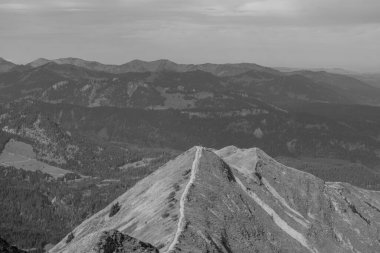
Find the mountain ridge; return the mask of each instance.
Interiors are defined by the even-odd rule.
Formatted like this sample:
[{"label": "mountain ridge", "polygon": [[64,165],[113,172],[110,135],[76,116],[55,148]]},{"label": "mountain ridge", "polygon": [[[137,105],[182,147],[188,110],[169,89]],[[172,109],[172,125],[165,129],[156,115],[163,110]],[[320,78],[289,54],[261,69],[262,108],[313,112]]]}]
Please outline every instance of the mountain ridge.
[{"label": "mountain ridge", "polygon": [[[212,73],[218,76],[227,76],[238,73],[243,73],[250,70],[254,70],[273,73],[279,73],[279,71],[253,63],[235,63],[217,64],[213,63],[191,64],[180,64],[166,59],[162,59],[150,61],[145,61],[137,59],[118,65],[114,64],[105,64],[95,61],[89,61],[78,58],[70,57],[66,58],[61,58],[50,60],[44,58],[40,58],[27,64],[25,64],[34,68],[42,66],[50,62],[53,62],[60,65],[67,64],[85,68],[90,70],[107,72],[109,73],[118,74],[130,72],[149,72],[170,71],[183,72],[199,70]],[[228,68],[233,68],[233,71],[229,71]]]},{"label": "mountain ridge", "polygon": [[[281,249],[296,252],[374,252],[380,248],[380,243],[374,239],[376,235],[376,228],[380,228],[380,213],[377,206],[380,206],[380,193],[367,191],[342,183],[327,183],[309,174],[282,165],[258,149],[248,149],[242,150],[235,147],[227,147],[218,151],[201,147],[193,147],[152,174],[114,201],[120,203],[121,208],[114,218],[106,217],[112,204],[81,224],[72,232],[76,237],[68,244],[63,240],[49,252],[91,252],[91,246],[102,230],[115,229],[156,246],[163,252],[202,252],[206,250],[210,252],[245,252],[255,250],[259,252],[276,252]],[[361,234],[355,234],[355,229],[359,230]]]},{"label": "mountain ridge", "polygon": [[0,73],[8,72],[9,71],[15,67],[17,65],[0,57]]},{"label": "mountain ridge", "polygon": [[198,99],[207,100],[203,104],[210,104],[210,94],[192,94],[197,92],[210,91],[210,84],[214,85],[212,92],[221,95],[227,92],[242,96],[256,98],[285,107],[287,104],[309,102],[380,105],[380,89],[367,84],[353,77],[325,72],[300,71],[286,72],[281,72],[275,69],[251,63],[238,63],[216,64],[211,63],[197,64],[180,64],[164,59],[152,61],[135,60],[119,65],[108,65],[93,61],[88,61],[73,57],[51,60],[40,58],[26,65],[18,65],[8,69],[0,75],[0,100],[9,100],[24,97],[31,97],[53,103],[74,103],[87,106],[107,106],[126,107],[143,106],[148,108],[163,109],[168,108],[179,109],[192,108]]},{"label": "mountain ridge", "polygon": [[190,109],[200,107],[217,107],[221,105],[229,107],[233,104],[240,104],[244,101],[255,100],[259,99],[266,103],[274,104],[285,109],[289,104],[317,102],[326,103],[379,105],[380,90],[353,78],[334,74],[307,72],[283,73],[253,64],[221,65],[177,65],[169,61],[153,61],[144,66],[139,64],[135,65],[128,65],[126,72],[112,73],[107,69],[86,67],[81,64],[75,65],[66,62],[60,63],[49,61],[37,67],[31,68],[23,66],[18,66],[7,72],[0,74],[0,100],[7,101],[24,98],[30,98],[51,103],[68,103],[92,107],[106,106],[119,107],[135,107],[160,110],[169,108],[176,109]]}]

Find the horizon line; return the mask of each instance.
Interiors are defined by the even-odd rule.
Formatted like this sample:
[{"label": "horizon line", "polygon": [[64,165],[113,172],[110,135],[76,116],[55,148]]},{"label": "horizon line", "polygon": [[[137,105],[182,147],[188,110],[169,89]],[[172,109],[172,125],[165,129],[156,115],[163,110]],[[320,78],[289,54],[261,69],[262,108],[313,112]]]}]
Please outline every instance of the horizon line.
[{"label": "horizon line", "polygon": [[292,71],[302,70],[319,71],[338,70],[350,72],[359,74],[363,74],[380,73],[375,71],[366,71],[336,66],[328,67],[324,66],[314,67],[309,66],[304,67],[294,66],[291,67],[287,66],[270,66],[254,62],[243,61],[235,62],[226,62],[220,63],[212,62],[190,63],[179,62],[175,61],[165,58],[161,58],[154,60],[143,60],[138,58],[127,61],[119,64],[115,63],[105,63],[101,61],[95,60],[90,60],[82,58],[69,56],[65,57],[55,58],[50,58],[40,57],[35,59],[31,61],[27,61],[23,63],[2,57],[0,55],[0,58],[13,64],[18,65],[25,66],[39,60],[53,61],[57,60],[68,59],[80,60],[92,63],[96,63],[104,65],[113,66],[119,66],[130,63],[134,61],[139,61],[143,62],[148,63],[159,61],[167,61],[175,64],[182,65],[203,65],[207,64],[222,65],[227,65],[232,64],[230,65],[243,64],[254,64],[262,67],[271,68],[275,70],[284,69],[288,68]]}]

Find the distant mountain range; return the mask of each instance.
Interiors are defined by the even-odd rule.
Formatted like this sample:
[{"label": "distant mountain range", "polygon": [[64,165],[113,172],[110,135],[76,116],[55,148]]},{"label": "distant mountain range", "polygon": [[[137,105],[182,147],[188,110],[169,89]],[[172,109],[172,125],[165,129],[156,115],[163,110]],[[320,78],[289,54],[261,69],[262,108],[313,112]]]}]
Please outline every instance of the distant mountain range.
[{"label": "distant mountain range", "polygon": [[347,76],[325,72],[300,71],[288,72],[283,73],[277,70],[249,63],[235,64],[179,64],[166,60],[147,62],[137,60],[121,65],[106,65],[74,58],[66,58],[54,60],[39,59],[24,66],[16,66],[9,68],[9,63],[4,63],[2,69],[8,69],[0,75],[0,101],[6,102],[22,98],[31,98],[50,103],[67,103],[89,107],[108,106],[125,108],[176,109],[187,109],[211,107],[228,107],[232,104],[240,104],[246,109],[248,103],[256,104],[257,99],[262,101],[284,107],[294,103],[313,102],[353,104],[380,105],[380,89],[376,88],[354,78]]},{"label": "distant mountain range", "polygon": [[[234,192],[233,199],[240,198],[237,207],[244,220],[237,220],[231,216],[227,206],[224,218],[233,220],[239,227],[228,227],[222,222],[213,220],[210,210],[201,210],[206,218],[201,222],[192,218],[189,228],[174,245],[185,250],[189,241],[195,239],[198,249],[221,252],[234,248],[242,251],[251,241],[246,238],[255,238],[259,252],[269,250],[275,251],[282,245],[291,252],[303,252],[308,249],[329,252],[323,244],[342,252],[352,244],[355,250],[365,252],[364,239],[354,235],[349,227],[335,225],[345,219],[359,225],[362,233],[372,236],[362,225],[368,220],[372,230],[378,224],[369,218],[377,204],[367,200],[368,192],[355,187],[373,190],[380,190],[380,90],[363,79],[340,71],[308,70],[282,71],[249,63],[235,64],[179,64],[166,60],[148,62],[137,60],[121,65],[109,65],[72,58],[54,60],[40,59],[25,65],[17,65],[4,60],[0,60],[0,197],[4,200],[0,204],[0,237],[23,248],[43,248],[46,243],[56,243],[68,232],[173,157],[195,145],[216,148],[213,150],[202,148],[201,166],[218,178],[208,184],[219,193],[225,188]],[[173,188],[175,197],[170,209],[155,209],[152,220],[171,228],[158,238],[141,219],[129,220],[125,226],[115,226],[106,214],[110,207],[103,210],[100,220],[107,230],[103,233],[96,229],[81,233],[75,230],[56,247],[56,252],[73,247],[91,247],[81,238],[92,237],[87,232],[102,234],[102,239],[90,240],[100,247],[119,247],[122,251],[139,244],[154,252],[157,248],[168,248],[178,214],[179,191],[183,190],[188,178],[175,182],[174,178],[166,177],[174,183],[166,187],[161,197],[166,197],[166,190]],[[230,147],[221,151],[214,150],[230,145],[246,148],[257,147],[287,164],[329,181],[347,182],[353,185],[324,183],[315,177],[283,168],[258,150],[264,163],[272,164],[268,174],[246,175],[237,168],[252,169],[255,163],[240,164],[228,161],[227,153],[235,154],[243,160],[255,157],[251,149],[245,151]],[[264,213],[269,206],[292,229],[290,234]],[[316,185],[315,191],[322,203],[315,201],[306,208],[297,201],[308,203],[304,190]],[[175,160],[189,167],[193,163],[196,152],[194,148]],[[285,183],[293,178],[300,178],[300,189],[294,189]],[[261,205],[250,194],[248,188],[255,189],[256,195],[268,205]],[[271,191],[270,185],[280,193],[285,202],[281,203]],[[64,176],[51,172],[51,166],[65,170]],[[121,213],[130,210],[121,196]],[[290,176],[273,175],[272,166]],[[233,235],[241,233],[247,237],[239,243]],[[244,227],[245,222],[251,219],[259,226]],[[269,189],[259,179],[261,175],[270,182]],[[211,205],[223,206],[217,195]],[[246,189],[235,182],[225,182],[231,178],[240,180]],[[312,224],[312,228],[304,228],[298,221]],[[207,177],[202,176],[199,179],[204,187]],[[202,233],[195,235],[191,223]],[[306,213],[312,207],[322,212]],[[204,238],[210,242],[206,248],[202,247]],[[369,203],[357,200],[354,196],[358,196]],[[92,225],[97,218],[91,218],[88,222]],[[330,200],[340,204],[336,209]],[[251,217],[248,209],[255,212]],[[332,212],[343,211],[334,216]],[[173,169],[169,162],[168,171]],[[303,218],[292,211],[302,214]]]},{"label": "distant mountain range", "polygon": [[262,66],[252,63],[215,64],[211,63],[197,64],[178,64],[169,60],[164,59],[153,61],[134,60],[120,65],[105,64],[95,61],[89,61],[78,58],[69,57],[50,60],[49,59],[41,58],[35,60],[25,65],[18,65],[0,58],[0,73],[7,72],[14,68],[23,66],[23,69],[39,67],[51,62],[61,65],[66,64],[88,69],[89,70],[105,72],[116,74],[131,72],[159,72],[163,71],[186,72],[199,70],[211,73],[218,76],[231,76],[254,70],[262,72],[266,72],[274,74],[280,72],[285,73],[302,71],[319,72],[328,72],[328,73],[348,76],[362,80],[366,80],[376,87],[380,87],[379,79],[375,79],[372,77],[379,75],[375,73],[363,73],[337,68],[301,68],[275,67],[271,68]]},{"label": "distant mountain range", "polygon": [[299,68],[277,67],[273,68],[275,69],[282,72],[308,71],[315,72],[327,72],[329,73],[343,75],[355,78],[373,86],[376,87],[380,88],[380,70],[377,72],[362,72],[354,71],[338,68],[309,68],[311,69],[303,68]]},{"label": "distant mountain range", "polygon": [[182,72],[186,72],[199,70],[211,73],[218,76],[228,76],[246,72],[252,70],[275,73],[277,71],[273,69],[250,63],[230,64],[213,64],[209,63],[203,64],[180,64],[167,60],[158,60],[149,62],[140,60],[134,60],[121,65],[108,65],[93,61],[88,61],[76,58],[64,58],[52,60],[48,60],[43,58],[40,58],[26,65],[34,68],[39,67],[48,63],[55,63],[61,65],[66,64],[88,69],[89,70],[105,72],[116,74],[131,72],[159,72],[163,71]]},{"label": "distant mountain range", "polygon": [[[94,249],[103,231],[117,230],[154,245],[162,252],[232,252],[237,253],[254,252],[267,253],[276,252],[315,253],[356,252],[380,252],[378,233],[380,226],[380,193],[361,189],[344,183],[335,183],[325,182],[309,174],[282,165],[257,148],[242,150],[235,147],[227,147],[217,151],[200,147],[194,147],[168,163],[140,182],[104,209],[87,219],[70,233],[70,241],[66,237],[52,249],[50,253],[71,252],[102,252]],[[113,211],[116,204],[118,211]]]},{"label": "distant mountain range", "polygon": [[[363,106],[359,104],[377,105],[380,100],[380,90],[358,80],[347,76],[325,72],[299,71],[286,73],[252,64],[232,64],[212,65],[214,69],[226,69],[224,73],[217,75],[201,70],[187,70],[191,67],[202,65],[183,65],[163,60],[152,62],[134,61],[130,64],[144,72],[128,72],[120,74],[91,70],[78,65],[100,65],[77,59],[68,58],[53,61],[39,60],[40,64],[30,64],[36,66],[17,66],[8,72],[0,74],[0,102],[20,101],[12,105],[16,116],[19,109],[29,106],[22,101],[34,100],[30,106],[47,116],[71,132],[78,131],[82,134],[106,141],[132,143],[136,145],[162,148],[167,147],[183,150],[191,146],[201,143],[206,146],[220,147],[233,144],[243,147],[258,146],[272,155],[301,155],[347,159],[353,162],[358,161],[372,168],[380,164],[380,127],[378,107]],[[365,185],[377,188],[372,182]],[[145,72],[149,68],[152,72]]]}]

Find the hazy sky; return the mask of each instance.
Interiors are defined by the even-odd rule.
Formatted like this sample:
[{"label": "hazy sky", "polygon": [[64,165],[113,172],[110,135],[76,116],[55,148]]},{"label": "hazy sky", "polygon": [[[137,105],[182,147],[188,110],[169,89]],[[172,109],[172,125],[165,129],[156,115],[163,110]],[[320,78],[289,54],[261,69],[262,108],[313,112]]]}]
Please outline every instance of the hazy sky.
[{"label": "hazy sky", "polygon": [[134,59],[151,60],[163,58],[182,63],[227,62],[253,62],[267,66],[310,67],[339,67],[357,70],[380,71],[380,0],[183,0],[4,0],[0,0],[0,57],[19,63],[25,63],[40,57],[51,59],[70,56],[116,64],[123,63]]}]

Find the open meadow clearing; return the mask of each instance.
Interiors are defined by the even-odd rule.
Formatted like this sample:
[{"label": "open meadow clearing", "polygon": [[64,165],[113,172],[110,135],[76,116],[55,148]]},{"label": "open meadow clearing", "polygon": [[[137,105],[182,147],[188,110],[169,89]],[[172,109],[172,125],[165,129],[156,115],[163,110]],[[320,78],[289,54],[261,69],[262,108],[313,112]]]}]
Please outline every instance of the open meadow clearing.
[{"label": "open meadow clearing", "polygon": [[22,169],[30,171],[35,171],[39,170],[44,173],[47,173],[53,176],[55,178],[62,177],[66,174],[71,172],[70,171],[59,168],[37,160],[36,155],[33,150],[32,146],[29,144],[11,139],[5,146],[4,149],[0,155],[0,165],[7,167],[14,167],[18,169]]}]

